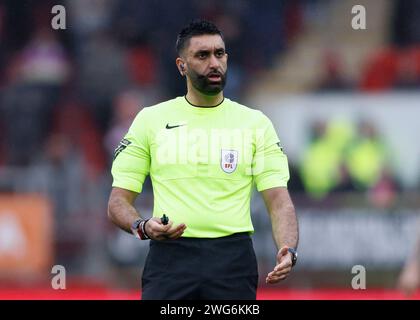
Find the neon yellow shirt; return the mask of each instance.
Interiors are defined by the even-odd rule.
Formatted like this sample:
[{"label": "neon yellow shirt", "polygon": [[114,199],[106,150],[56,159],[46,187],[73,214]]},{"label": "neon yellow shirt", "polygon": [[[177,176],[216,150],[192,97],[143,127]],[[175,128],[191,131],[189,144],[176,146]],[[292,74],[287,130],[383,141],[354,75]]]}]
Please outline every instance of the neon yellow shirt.
[{"label": "neon yellow shirt", "polygon": [[183,96],[141,110],[136,117],[126,135],[116,150],[112,168],[113,186],[140,193],[146,176],[150,174],[153,187],[154,199],[153,217],[161,217],[164,213],[176,224],[184,222],[187,226],[183,237],[212,238],[225,236],[238,232],[254,232],[250,212],[250,199],[254,181],[258,191],[276,187],[286,187],[289,177],[288,162],[271,121],[260,111],[249,108],[225,98],[221,104],[210,108],[193,106]]}]

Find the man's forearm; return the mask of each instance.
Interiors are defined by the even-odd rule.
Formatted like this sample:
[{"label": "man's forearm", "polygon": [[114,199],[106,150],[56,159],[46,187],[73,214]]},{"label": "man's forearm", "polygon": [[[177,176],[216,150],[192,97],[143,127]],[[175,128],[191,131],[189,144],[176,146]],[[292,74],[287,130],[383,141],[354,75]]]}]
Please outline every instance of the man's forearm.
[{"label": "man's forearm", "polygon": [[275,188],[267,189],[262,192],[263,198],[267,208],[271,220],[273,237],[278,248],[279,249],[285,246],[291,247],[296,249],[298,244],[298,224],[294,206],[287,189],[283,187],[277,187]]},{"label": "man's forearm", "polygon": [[294,206],[290,204],[291,205],[279,206],[280,207],[275,206],[271,209],[270,216],[271,220],[273,237],[278,249],[284,246],[292,247],[293,248],[297,248],[298,242],[298,225],[295,212]]},{"label": "man's forearm", "polygon": [[113,190],[111,194],[110,199],[108,205],[108,216],[112,222],[125,231],[131,234],[131,226],[134,221],[140,218],[139,214],[133,206],[134,198],[127,197],[127,195],[122,196],[117,190]]}]

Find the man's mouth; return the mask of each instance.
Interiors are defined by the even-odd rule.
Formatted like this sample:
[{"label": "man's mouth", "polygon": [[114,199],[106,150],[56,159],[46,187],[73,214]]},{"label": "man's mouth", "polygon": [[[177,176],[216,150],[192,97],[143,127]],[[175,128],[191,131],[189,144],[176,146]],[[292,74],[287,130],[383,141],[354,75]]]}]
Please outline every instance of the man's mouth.
[{"label": "man's mouth", "polygon": [[214,74],[209,74],[207,77],[210,81],[215,82],[220,82],[222,78],[223,77],[219,74],[213,73]]}]

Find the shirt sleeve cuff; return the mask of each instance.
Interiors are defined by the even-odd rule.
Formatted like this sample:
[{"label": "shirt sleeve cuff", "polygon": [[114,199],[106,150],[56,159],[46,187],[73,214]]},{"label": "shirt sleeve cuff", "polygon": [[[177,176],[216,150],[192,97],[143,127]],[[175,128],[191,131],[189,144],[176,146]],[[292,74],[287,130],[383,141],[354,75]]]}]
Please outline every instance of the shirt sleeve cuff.
[{"label": "shirt sleeve cuff", "polygon": [[138,193],[141,193],[143,185],[137,181],[128,181],[114,180],[112,187],[116,187],[124,189]]},{"label": "shirt sleeve cuff", "polygon": [[287,187],[287,179],[286,179],[281,175],[270,175],[270,177],[266,177],[265,179],[260,180],[257,184],[257,189],[259,192],[268,189],[276,187]]}]

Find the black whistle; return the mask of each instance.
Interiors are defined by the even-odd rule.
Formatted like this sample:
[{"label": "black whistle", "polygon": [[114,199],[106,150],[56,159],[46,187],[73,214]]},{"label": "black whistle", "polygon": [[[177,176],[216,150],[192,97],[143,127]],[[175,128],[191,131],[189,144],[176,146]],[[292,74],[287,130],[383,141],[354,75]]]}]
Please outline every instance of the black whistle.
[{"label": "black whistle", "polygon": [[162,217],[161,216],[161,221],[163,225],[167,225],[169,221],[169,219],[164,213]]}]

